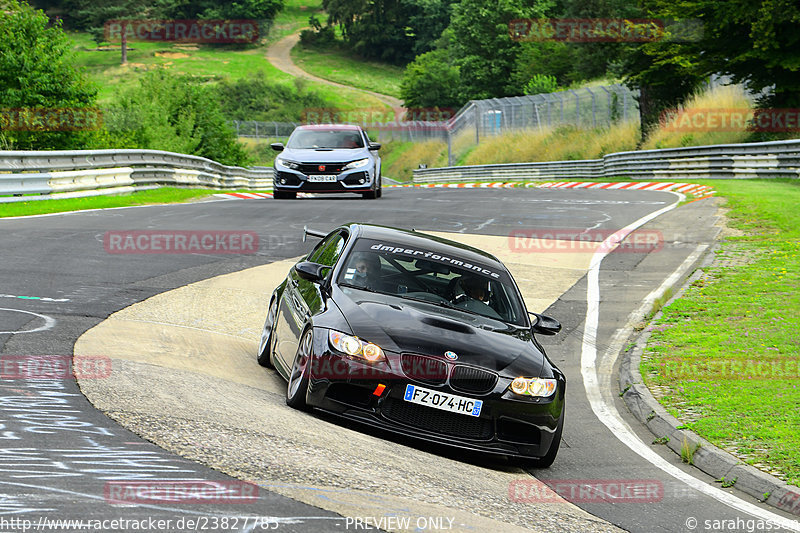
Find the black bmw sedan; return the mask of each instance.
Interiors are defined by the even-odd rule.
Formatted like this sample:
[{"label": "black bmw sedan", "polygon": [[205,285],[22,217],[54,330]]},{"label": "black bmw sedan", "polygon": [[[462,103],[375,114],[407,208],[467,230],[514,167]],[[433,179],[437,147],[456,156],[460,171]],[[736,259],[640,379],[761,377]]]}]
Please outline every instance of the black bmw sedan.
[{"label": "black bmw sedan", "polygon": [[290,136],[285,146],[280,143],[274,143],[270,146],[281,153],[276,157],[274,164],[273,195],[275,199],[295,198],[298,192],[331,193],[359,193],[365,198],[374,199],[382,196],[381,175],[381,161],[378,155],[380,144],[369,141],[366,133],[357,125],[304,125],[296,128]]},{"label": "black bmw sedan", "polygon": [[419,232],[362,224],[347,224],[326,234],[305,230],[322,241],[301,261],[295,265],[271,297],[257,357],[260,365],[274,368],[287,382],[286,404],[296,408],[314,408],[385,430],[446,445],[518,458],[539,467],[549,466],[556,457],[563,429],[566,379],[561,371],[549,360],[535,334],[554,335],[561,325],[550,317],[527,313],[522,297],[507,268],[493,256],[474,248]]}]

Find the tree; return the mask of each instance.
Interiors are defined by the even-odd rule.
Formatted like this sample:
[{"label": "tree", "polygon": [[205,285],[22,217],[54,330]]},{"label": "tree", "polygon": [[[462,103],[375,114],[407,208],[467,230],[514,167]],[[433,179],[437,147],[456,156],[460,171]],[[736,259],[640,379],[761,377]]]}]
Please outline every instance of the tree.
[{"label": "tree", "polygon": [[516,19],[542,18],[552,5],[551,0],[498,0],[488,3],[484,0],[462,0],[458,4],[454,4],[449,29],[453,34],[449,45],[454,57],[454,62],[459,68],[461,79],[462,100],[489,98],[515,95],[517,91],[510,82],[521,43],[512,39],[509,33],[509,22]]},{"label": "tree", "polygon": [[60,122],[55,125],[32,123],[20,124],[15,117],[25,113],[41,116],[44,110],[49,110],[61,119],[68,118],[68,114],[93,106],[97,91],[73,65],[72,45],[58,22],[52,24],[42,10],[36,10],[26,3],[15,0],[9,0],[0,16],[0,107],[4,117],[0,124],[0,135],[3,146],[31,150],[64,149],[77,149],[83,147],[88,140],[90,134],[84,131],[69,131],[76,128],[80,129],[92,125]]},{"label": "tree", "polygon": [[441,107],[458,108],[464,103],[460,98],[459,84],[459,69],[449,59],[447,50],[439,49],[422,54],[406,67],[403,80],[401,84],[401,96],[406,107],[427,108]]},{"label": "tree", "polygon": [[119,22],[121,26],[119,33],[121,56],[121,64],[127,64],[127,25],[130,20],[145,18],[153,15],[152,5],[145,0],[110,0],[100,3],[93,0],[73,0],[71,14],[77,27],[84,29],[89,33],[98,44],[108,40],[112,41],[116,40],[113,31],[110,40],[108,32],[110,22]]},{"label": "tree", "polygon": [[800,24],[800,5],[794,0],[729,0],[725,2],[710,0],[683,0],[679,2],[668,0],[644,0],[645,7],[656,16],[703,21],[702,35],[693,40],[650,46],[644,52],[660,61],[674,53],[682,64],[691,65],[693,72],[704,77],[714,73],[731,75],[735,83],[744,82],[753,91],[770,90],[770,95],[761,102],[776,107],[800,107],[800,34],[796,29]]},{"label": "tree", "polygon": [[449,22],[450,5],[455,0],[323,0],[323,7],[329,15],[328,24],[338,24],[341,29],[345,44],[353,51],[365,57],[379,59],[399,64],[406,64],[419,54],[430,50]]},{"label": "tree", "polygon": [[168,18],[183,19],[226,20],[249,19],[264,21],[272,21],[277,14],[283,7],[283,0],[238,0],[234,2],[221,2],[217,0],[160,0],[157,4]]}]

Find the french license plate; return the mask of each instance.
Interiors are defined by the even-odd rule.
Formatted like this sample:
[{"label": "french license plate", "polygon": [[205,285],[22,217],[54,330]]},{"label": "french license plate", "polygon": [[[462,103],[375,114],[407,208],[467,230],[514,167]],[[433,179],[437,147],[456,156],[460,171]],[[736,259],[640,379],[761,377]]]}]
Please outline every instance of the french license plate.
[{"label": "french license plate", "polygon": [[478,417],[482,408],[483,401],[475,399],[432,390],[410,384],[408,384],[405,391],[404,400],[413,403],[455,413]]},{"label": "french license plate", "polygon": [[308,182],[333,182],[337,181],[337,175],[313,175],[308,177]]}]

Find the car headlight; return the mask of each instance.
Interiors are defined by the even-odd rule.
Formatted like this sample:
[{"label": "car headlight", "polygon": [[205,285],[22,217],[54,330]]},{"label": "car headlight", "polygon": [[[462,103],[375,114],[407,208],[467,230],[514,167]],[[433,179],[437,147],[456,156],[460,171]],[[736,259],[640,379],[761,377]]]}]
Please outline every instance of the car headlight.
[{"label": "car headlight", "polygon": [[296,170],[300,168],[300,164],[297,163],[286,159],[280,158],[276,158],[276,163],[291,169]]},{"label": "car headlight", "polygon": [[346,165],[345,165],[344,169],[355,169],[364,167],[370,164],[370,160],[369,158],[365,158],[360,160],[354,161]]},{"label": "car headlight", "polygon": [[362,358],[370,362],[385,361],[385,356],[383,350],[378,346],[372,343],[365,342],[357,337],[349,335],[333,330],[329,330],[329,341],[332,347],[339,351],[354,357]]},{"label": "car headlight", "polygon": [[511,391],[518,395],[537,397],[549,397],[555,393],[557,386],[557,380],[552,379],[516,377],[512,382],[510,386]]}]

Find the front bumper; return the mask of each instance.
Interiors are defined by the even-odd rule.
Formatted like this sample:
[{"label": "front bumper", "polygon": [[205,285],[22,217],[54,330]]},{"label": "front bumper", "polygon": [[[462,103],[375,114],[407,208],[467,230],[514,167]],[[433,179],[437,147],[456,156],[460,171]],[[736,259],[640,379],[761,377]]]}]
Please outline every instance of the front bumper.
[{"label": "front bumper", "polygon": [[[536,458],[543,457],[551,447],[564,407],[565,380],[561,379],[555,394],[548,398],[520,398],[506,389],[510,380],[500,377],[492,391],[482,394],[470,394],[451,388],[449,382],[437,386],[411,379],[403,373],[400,363],[401,354],[386,353],[388,361],[374,366],[334,353],[328,348],[313,357],[307,401],[309,405],[339,416],[391,432],[449,446],[481,452],[515,457]],[[445,411],[405,401],[404,394],[407,383],[460,396],[484,400],[479,418]],[[379,395],[376,389],[380,384],[385,387]]]},{"label": "front bumper", "polygon": [[328,192],[332,193],[351,192],[366,192],[372,190],[374,177],[372,171],[360,169],[346,170],[336,175],[336,181],[320,182],[309,181],[316,174],[305,174],[301,172],[283,167],[276,167],[274,171],[273,184],[273,190],[304,192]]}]

